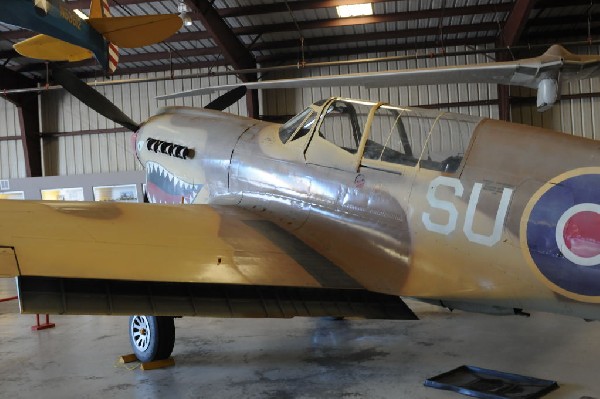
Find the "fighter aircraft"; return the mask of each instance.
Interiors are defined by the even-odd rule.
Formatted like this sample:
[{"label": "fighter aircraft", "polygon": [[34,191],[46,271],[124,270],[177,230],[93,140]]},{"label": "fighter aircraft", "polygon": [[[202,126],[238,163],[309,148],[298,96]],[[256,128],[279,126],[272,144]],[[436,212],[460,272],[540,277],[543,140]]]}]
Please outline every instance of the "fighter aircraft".
[{"label": "fighter aircraft", "polygon": [[23,56],[51,61],[79,61],[95,57],[107,72],[114,72],[118,63],[118,46],[126,48],[141,47],[159,42],[172,35],[180,29],[183,21],[176,15],[155,15],[111,17],[107,0],[92,0],[90,7],[90,18],[84,21],[60,0],[3,0],[0,21],[41,33],[14,45],[14,49]]},{"label": "fighter aircraft", "polygon": [[[142,362],[169,356],[174,344],[173,316],[261,317],[328,316],[406,319],[416,318],[400,297],[408,297],[449,308],[495,314],[521,314],[532,309],[600,320],[600,143],[591,140],[539,128],[471,116],[337,97],[316,102],[282,125],[219,112],[245,91],[239,88],[203,108],[168,107],[139,126],[113,106],[107,114],[134,131],[131,144],[146,170],[148,196],[152,204],[10,201],[0,202],[0,276],[16,277],[22,313],[131,315],[129,333],[134,352]],[[100,95],[83,83],[69,87],[82,98]]]}]

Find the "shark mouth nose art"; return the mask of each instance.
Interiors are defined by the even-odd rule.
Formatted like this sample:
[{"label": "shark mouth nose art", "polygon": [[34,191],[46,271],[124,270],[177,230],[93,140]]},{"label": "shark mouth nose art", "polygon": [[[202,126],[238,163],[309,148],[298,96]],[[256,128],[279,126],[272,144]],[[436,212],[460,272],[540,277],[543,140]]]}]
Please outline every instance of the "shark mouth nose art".
[{"label": "shark mouth nose art", "polygon": [[186,182],[174,175],[161,165],[155,162],[146,162],[147,188],[148,200],[152,203],[175,204],[179,204],[183,203],[188,204],[192,203],[203,186],[203,184],[194,184]]}]

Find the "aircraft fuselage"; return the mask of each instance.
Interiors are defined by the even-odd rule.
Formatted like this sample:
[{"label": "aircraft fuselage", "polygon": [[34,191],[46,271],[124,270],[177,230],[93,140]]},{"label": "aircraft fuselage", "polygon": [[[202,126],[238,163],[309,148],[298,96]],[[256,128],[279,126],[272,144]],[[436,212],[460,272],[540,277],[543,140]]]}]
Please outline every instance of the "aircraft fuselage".
[{"label": "aircraft fuselage", "polygon": [[[354,284],[376,292],[417,298],[453,308],[503,314],[517,309],[551,311],[593,319],[600,318],[596,303],[600,301],[600,267],[597,225],[600,209],[595,191],[599,177],[597,142],[555,132],[498,121],[396,107],[380,108],[380,104],[334,99],[314,106],[298,118],[297,126],[278,125],[206,110],[170,108],[147,122],[137,136],[138,155],[148,169],[148,191],[150,202],[227,204],[246,208],[288,231],[336,265],[347,278],[339,279],[315,271],[320,285],[330,288],[348,288]],[[185,145],[194,153],[185,160],[168,154],[170,145]],[[147,149],[148,138],[165,143],[162,148]]]}]

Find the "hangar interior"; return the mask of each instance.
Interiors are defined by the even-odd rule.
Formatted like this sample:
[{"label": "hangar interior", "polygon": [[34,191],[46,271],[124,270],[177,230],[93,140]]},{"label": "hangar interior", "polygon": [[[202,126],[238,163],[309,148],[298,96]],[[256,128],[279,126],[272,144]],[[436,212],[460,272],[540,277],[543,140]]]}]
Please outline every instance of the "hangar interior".
[{"label": "hangar interior", "polygon": [[[186,1],[192,23],[164,42],[143,48],[121,49],[119,68],[111,78],[106,78],[93,60],[72,63],[68,68],[87,81],[120,81],[153,78],[157,81],[99,86],[99,90],[134,120],[142,123],[161,107],[170,105],[201,106],[211,101],[217,94],[163,101],[155,100],[155,96],[209,85],[240,82],[249,79],[266,79],[464,64],[537,56],[554,43],[566,43],[572,52],[597,55],[598,4],[586,0],[566,2],[550,0],[528,1],[372,1],[373,15],[339,18],[335,7],[359,1],[324,1],[244,2],[218,1]],[[11,179],[38,176],[57,176],[141,170],[128,148],[129,134],[64,91],[55,90],[2,100],[0,140],[0,179]],[[595,80],[584,80],[568,87],[559,105],[544,113],[537,113],[532,93],[524,89],[486,84],[453,84],[366,89],[358,87],[292,89],[266,91],[230,107],[227,111],[240,115],[251,115],[269,120],[284,121],[311,103],[334,95],[389,102],[396,105],[428,107],[526,123],[589,137],[594,135],[594,113],[598,92]],[[20,57],[12,48],[13,44],[32,36],[30,31],[3,24],[0,28],[0,57],[3,61],[2,89],[42,86],[48,83],[45,62]],[[147,1],[122,0],[110,3],[113,16],[178,13],[178,1]],[[87,12],[88,0],[64,2],[69,7]],[[254,76],[236,75],[238,69],[266,69]],[[27,116],[21,123],[19,108]],[[218,33],[225,27],[230,34]]]},{"label": "hangar interior", "polygon": [[[565,317],[537,314],[530,319],[449,313],[423,304],[410,304],[423,319],[419,325],[399,322],[304,320],[249,321],[180,319],[181,348],[176,369],[141,375],[110,361],[127,350],[124,318],[58,316],[57,328],[31,336],[27,316],[16,317],[17,305],[0,302],[0,396],[95,397],[224,397],[275,398],[363,397],[452,398],[455,394],[422,388],[422,379],[465,363],[564,381],[563,388],[547,398],[600,398],[600,384],[595,377],[597,325]],[[362,0],[108,0],[113,15],[181,14],[186,22],[179,32],[161,43],[140,48],[121,49],[118,70],[108,77],[94,59],[61,64],[91,85],[138,123],[146,120],[164,106],[202,107],[219,96],[214,94],[159,101],[156,96],[207,86],[265,80],[504,61],[541,55],[551,44],[560,43],[575,54],[600,54],[600,4],[594,0],[371,0],[369,15],[341,17],[336,7],[366,3]],[[39,199],[40,189],[85,186],[85,200],[94,199],[91,187],[134,183],[140,201],[144,173],[130,146],[130,132],[102,116],[62,89],[9,94],[5,91],[52,86],[47,62],[22,57],[12,47],[35,33],[16,26],[0,23],[0,90],[4,91],[0,106],[0,179],[8,183],[0,192],[23,190],[27,199]],[[471,83],[378,88],[350,87],[254,90],[225,111],[238,115],[282,123],[315,101],[336,96],[435,109],[542,127],[599,140],[600,82],[596,77],[567,84],[558,103],[543,114],[536,110],[534,91],[518,87]],[[63,6],[89,14],[89,0],[65,0]],[[0,298],[16,295],[11,281],[1,281]],[[33,385],[30,391],[20,392],[22,384]],[[82,394],[83,383],[90,390]]]}]

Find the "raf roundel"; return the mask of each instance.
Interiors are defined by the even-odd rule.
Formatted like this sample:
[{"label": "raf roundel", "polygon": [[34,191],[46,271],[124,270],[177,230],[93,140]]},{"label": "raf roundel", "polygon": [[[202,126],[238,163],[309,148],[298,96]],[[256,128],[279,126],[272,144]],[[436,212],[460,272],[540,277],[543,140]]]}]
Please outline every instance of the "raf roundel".
[{"label": "raf roundel", "polygon": [[543,186],[531,199],[524,212],[521,224],[521,243],[525,257],[543,282],[556,292],[573,299],[589,302],[600,302],[600,168],[582,168],[559,176]]}]

